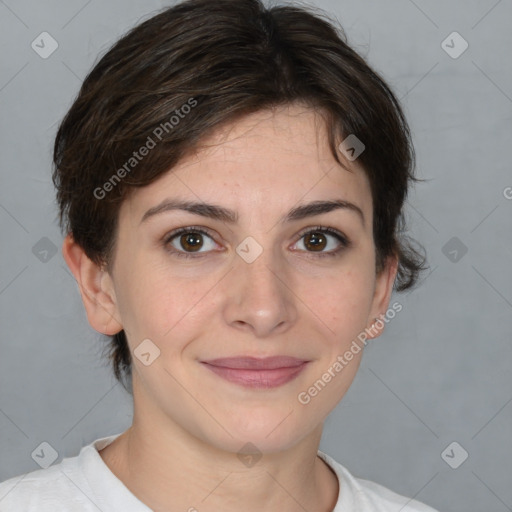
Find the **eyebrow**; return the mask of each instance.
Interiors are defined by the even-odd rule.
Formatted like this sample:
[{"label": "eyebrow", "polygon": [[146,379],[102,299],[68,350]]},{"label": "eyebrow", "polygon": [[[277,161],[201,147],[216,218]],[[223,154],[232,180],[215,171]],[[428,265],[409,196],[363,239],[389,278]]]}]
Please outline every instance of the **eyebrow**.
[{"label": "eyebrow", "polygon": [[[238,223],[238,215],[235,211],[217,205],[200,202],[187,201],[175,199],[166,199],[160,203],[145,212],[140,222],[141,224],[150,218],[156,215],[167,211],[180,210],[208,218],[231,224]],[[336,199],[338,200],[319,200],[298,206],[292,209],[284,216],[280,219],[280,223],[295,221],[341,209],[354,212],[358,215],[364,225],[365,221],[364,214],[360,207],[346,200]]]}]

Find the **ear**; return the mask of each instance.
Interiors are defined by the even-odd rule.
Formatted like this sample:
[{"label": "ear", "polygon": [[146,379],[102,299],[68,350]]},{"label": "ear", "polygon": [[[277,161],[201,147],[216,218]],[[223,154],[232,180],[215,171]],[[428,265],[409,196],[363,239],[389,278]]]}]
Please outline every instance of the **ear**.
[{"label": "ear", "polygon": [[107,271],[101,268],[89,259],[82,248],[74,240],[71,234],[68,234],[64,240],[62,248],[62,254],[67,264],[77,281],[90,325],[98,332],[108,335],[112,335],[122,330],[122,325],[119,319],[116,300],[112,278]]},{"label": "ear", "polygon": [[383,268],[376,277],[374,293],[370,315],[368,319],[369,327],[368,332],[368,338],[372,339],[380,336],[384,327],[384,321],[376,321],[384,315],[388,308],[398,268],[398,255],[393,255],[388,257]]}]

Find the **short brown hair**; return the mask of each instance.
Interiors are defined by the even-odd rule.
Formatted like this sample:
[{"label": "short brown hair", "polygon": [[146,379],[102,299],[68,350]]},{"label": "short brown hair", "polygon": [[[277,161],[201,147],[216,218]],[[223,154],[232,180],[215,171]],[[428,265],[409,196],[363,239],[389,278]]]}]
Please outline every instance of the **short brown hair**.
[{"label": "short brown hair", "polygon": [[[365,151],[358,157],[370,181],[374,209],[373,228],[378,272],[389,255],[397,255],[399,261],[395,289],[401,291],[413,287],[425,265],[425,258],[405,235],[403,208],[410,182],[419,180],[414,175],[415,156],[407,122],[397,99],[383,79],[348,44],[342,28],[316,9],[286,5],[266,8],[260,0],[189,0],[164,10],[129,31],[102,57],[85,79],[77,97],[60,125],[55,139],[53,181],[57,191],[60,227],[65,234],[70,233],[92,261],[109,269],[115,244],[119,209],[130,190],[148,185],[168,171],[206,136],[221,125],[266,108],[300,102],[325,114],[330,150],[341,165],[336,147],[346,137],[353,133],[365,144]],[[110,337],[110,356],[117,380],[131,376],[131,359],[125,332]],[[158,143],[141,160],[131,161],[135,150],[149,143],[149,138]]]}]

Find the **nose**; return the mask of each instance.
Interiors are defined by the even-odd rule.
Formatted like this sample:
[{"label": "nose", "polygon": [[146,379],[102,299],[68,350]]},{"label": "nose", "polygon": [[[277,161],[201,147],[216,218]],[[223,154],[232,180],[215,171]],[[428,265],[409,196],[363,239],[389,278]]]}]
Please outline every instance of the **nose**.
[{"label": "nose", "polygon": [[229,272],[224,310],[225,321],[231,326],[241,331],[245,331],[258,338],[262,338],[276,334],[281,334],[288,330],[296,321],[297,317],[296,303],[290,281],[290,276],[284,263],[278,261],[278,257],[274,257],[271,250],[264,250],[255,261],[249,263],[236,254],[234,262],[234,268]]}]

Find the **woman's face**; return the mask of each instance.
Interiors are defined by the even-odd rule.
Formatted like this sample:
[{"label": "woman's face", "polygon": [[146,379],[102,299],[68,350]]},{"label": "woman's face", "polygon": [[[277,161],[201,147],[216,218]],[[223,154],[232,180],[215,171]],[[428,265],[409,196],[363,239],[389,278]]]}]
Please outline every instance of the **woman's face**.
[{"label": "woman's face", "polygon": [[[274,111],[263,111],[243,119],[208,140],[209,148],[183,161],[153,184],[138,190],[122,204],[113,270],[109,284],[115,304],[115,316],[126,331],[133,356],[133,379],[136,417],[163,427],[169,420],[214,447],[235,451],[249,441],[264,453],[292,446],[316,429],[347,391],[359,366],[362,350],[332,378],[307,404],[298,399],[326,373],[374,318],[386,310],[396,269],[393,264],[378,277],[375,273],[375,251],[372,232],[372,200],[368,180],[356,161],[350,163],[351,173],[335,162],[328,147],[324,125],[315,113],[294,105]],[[307,362],[291,370],[240,370],[215,367],[204,362],[222,358],[263,358],[286,355]],[[330,208],[305,211],[299,208],[319,202],[331,202]],[[194,212],[178,207],[176,203],[202,204]],[[343,200],[354,207],[332,207]],[[167,201],[176,207],[162,207]],[[236,366],[236,362],[220,364]]]}]

